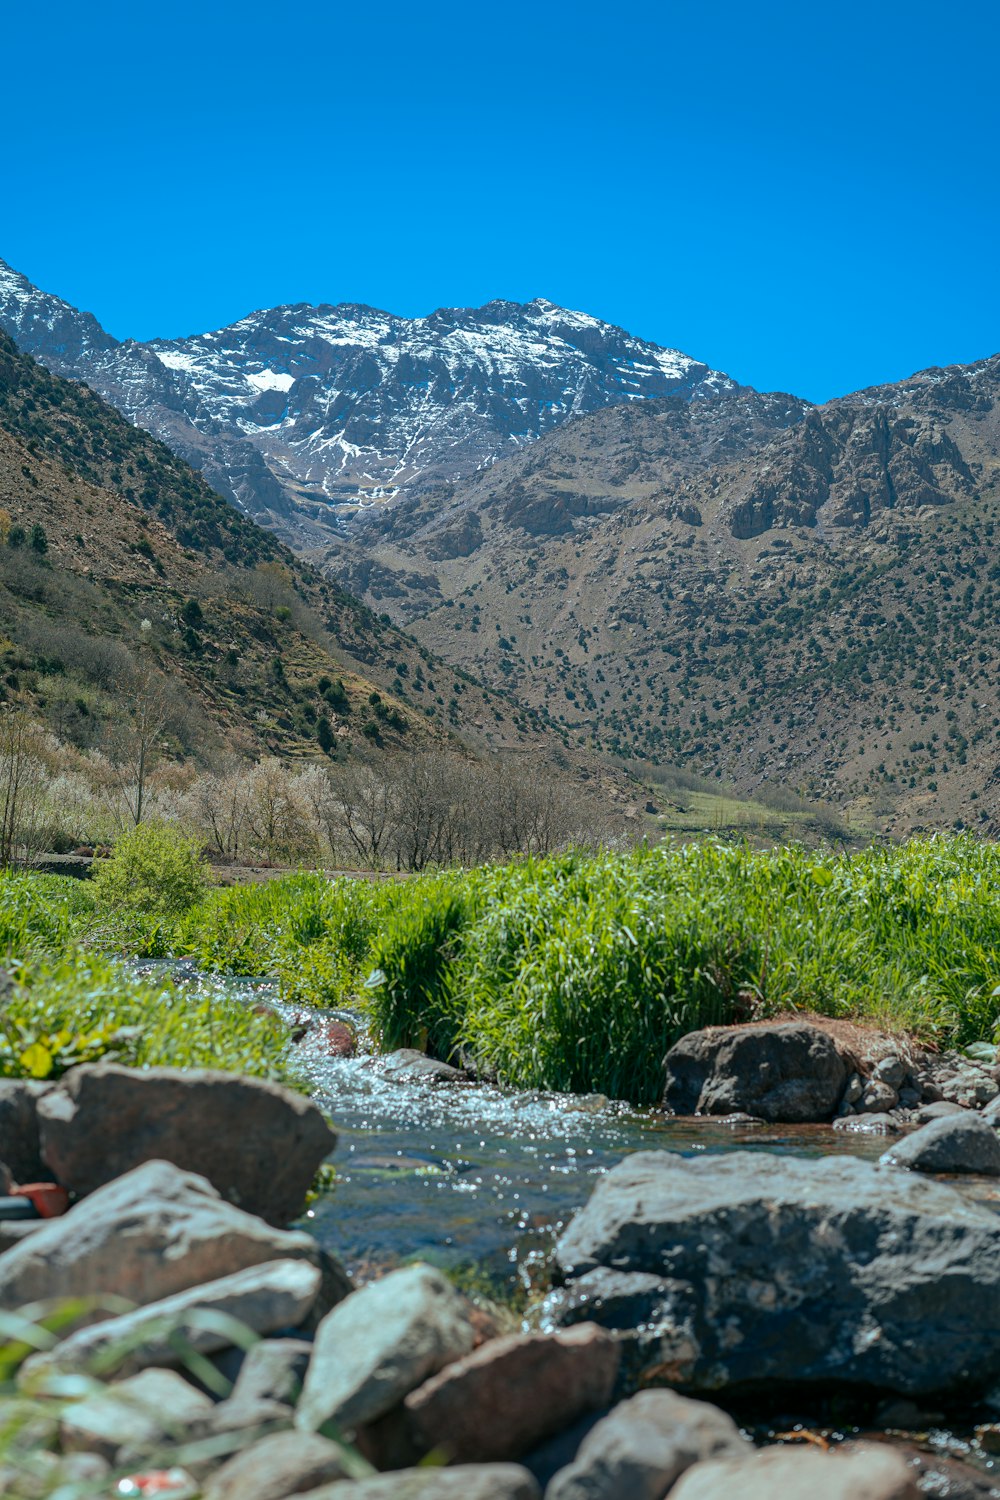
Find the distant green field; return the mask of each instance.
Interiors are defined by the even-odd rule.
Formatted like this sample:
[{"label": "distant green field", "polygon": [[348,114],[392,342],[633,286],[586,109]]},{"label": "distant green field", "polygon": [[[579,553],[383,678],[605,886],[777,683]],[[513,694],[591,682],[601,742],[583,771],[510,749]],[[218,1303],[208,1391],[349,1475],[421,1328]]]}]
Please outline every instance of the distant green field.
[{"label": "distant green field", "polygon": [[[186,910],[167,917],[103,906],[89,888],[56,877],[0,876],[0,947],[16,958],[22,1022],[31,1022],[31,981],[64,1030],[78,1008],[91,1032],[119,1014],[141,1027],[142,1000],[126,987],[119,1007],[104,969],[95,983],[81,956],[94,949],[191,956],[204,970],[276,977],[286,997],[306,1004],[363,1006],[383,1047],[419,1046],[443,1058],[465,1055],[506,1085],[604,1093],[646,1104],[659,1098],[664,1052],[681,1034],[698,1027],[792,1008],[876,1022],[956,1044],[995,1039],[1000,1011],[1000,848],[963,834],[850,853],[791,846],[766,850],[705,839],[624,853],[576,854],[471,870],[427,874],[383,885],[304,872],[260,886],[213,890]],[[185,1055],[183,1028],[173,1029],[174,1002],[150,997],[142,1060],[170,1060]],[[234,1058],[257,1055],[257,1070],[279,1039],[264,1026],[248,1040],[245,1013],[221,1034]],[[10,1043],[6,1067],[16,1071],[19,1059]]]}]

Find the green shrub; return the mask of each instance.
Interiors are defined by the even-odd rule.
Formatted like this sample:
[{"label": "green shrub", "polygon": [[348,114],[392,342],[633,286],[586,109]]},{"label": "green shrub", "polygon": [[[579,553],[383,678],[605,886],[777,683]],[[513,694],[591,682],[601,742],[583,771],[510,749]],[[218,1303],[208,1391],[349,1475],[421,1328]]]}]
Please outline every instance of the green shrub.
[{"label": "green shrub", "polygon": [[170,917],[190,909],[203,897],[207,888],[207,876],[201,860],[198,842],[168,824],[142,823],[119,838],[110,857],[95,862],[93,880],[95,897],[102,906]]}]

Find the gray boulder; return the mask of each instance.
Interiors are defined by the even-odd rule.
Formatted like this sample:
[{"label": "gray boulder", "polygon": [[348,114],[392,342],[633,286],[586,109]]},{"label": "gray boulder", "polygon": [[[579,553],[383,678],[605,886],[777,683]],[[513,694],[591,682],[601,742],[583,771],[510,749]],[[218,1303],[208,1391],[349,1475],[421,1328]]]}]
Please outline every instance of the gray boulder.
[{"label": "gray boulder", "polygon": [[296,1417],[297,1426],[311,1431],[331,1420],[348,1433],[385,1415],[422,1381],[472,1349],[475,1337],[467,1302],[438,1270],[420,1263],[394,1272],[345,1298],[319,1325]]},{"label": "gray boulder", "polygon": [[320,1270],[304,1261],[275,1261],[206,1283],[73,1333],[50,1350],[31,1356],[22,1367],[22,1377],[30,1384],[35,1378],[99,1367],[104,1374],[128,1375],[151,1366],[169,1368],[181,1364],[189,1350],[208,1355],[233,1343],[233,1330],[264,1336],[297,1325],[307,1313],[320,1289]]},{"label": "gray boulder", "polygon": [[51,1179],[51,1173],[46,1170],[41,1161],[38,1117],[37,1112],[39,1101],[51,1086],[41,1082],[18,1079],[0,1079],[0,1160],[9,1170],[16,1183],[27,1183]]},{"label": "gray boulder", "polygon": [[38,1101],[42,1157],[61,1184],[82,1197],[153,1157],[205,1176],[231,1202],[275,1224],[285,1225],[298,1216],[317,1167],[335,1147],[336,1138],[316,1106],[307,1098],[270,1082],[212,1070],[159,1068],[138,1071],[108,1062],[77,1067]]},{"label": "gray boulder", "polygon": [[407,1469],[350,1482],[334,1483],[301,1496],[301,1500],[541,1500],[538,1485],[527,1470],[515,1464],[500,1463],[484,1465],[457,1465],[446,1468],[427,1468]]},{"label": "gray boulder", "polygon": [[639,1326],[645,1362],[673,1384],[704,1392],[771,1381],[857,1383],[921,1396],[959,1385],[985,1388],[1000,1378],[1000,1218],[946,1185],[841,1156],[810,1161],[749,1152],[687,1159],[669,1153],[643,1152],[627,1158],[604,1177],[556,1245],[556,1262],[570,1284],[604,1266],[620,1273],[654,1275],[674,1284],[660,1302],[659,1321]]},{"label": "gray boulder", "polygon": [[301,1392],[313,1345],[303,1340],[291,1338],[263,1339],[249,1350],[243,1362],[230,1399],[235,1402],[254,1402],[265,1399],[294,1406]]},{"label": "gray boulder", "polygon": [[148,1369],[69,1406],[63,1412],[60,1434],[64,1451],[92,1451],[113,1462],[125,1462],[130,1458],[147,1457],[168,1444],[192,1440],[205,1431],[215,1408],[212,1400],[172,1370]]},{"label": "gray boulder", "polygon": [[222,1200],[208,1180],[162,1161],[150,1161],[98,1190],[64,1216],[47,1221],[0,1258],[0,1306],[10,1309],[44,1298],[112,1294],[138,1304],[146,1304],[226,1274],[278,1259],[314,1259],[316,1244],[306,1233],[280,1230]]},{"label": "gray boulder", "polygon": [[418,1084],[434,1086],[441,1084],[462,1084],[470,1082],[468,1076],[461,1070],[414,1049],[404,1048],[388,1054],[380,1065],[383,1078],[396,1083]]},{"label": "gray boulder", "polygon": [[[964,1106],[942,1099],[920,1106],[916,1113],[916,1119],[919,1124],[926,1124],[933,1120],[949,1117],[961,1116],[965,1111]],[[985,1117],[988,1110],[994,1106],[990,1105],[983,1113]]]},{"label": "gray boulder", "polygon": [[485,1463],[520,1457],[588,1413],[608,1407],[620,1364],[620,1350],[612,1335],[590,1322],[560,1332],[513,1335],[494,1339],[443,1370],[405,1398],[406,1415],[416,1451],[442,1450],[455,1463]]},{"label": "gray boulder", "polygon": [[899,1103],[899,1096],[896,1089],[887,1082],[874,1076],[864,1084],[861,1096],[854,1106],[854,1110],[859,1114],[873,1114],[881,1115],[897,1107]]},{"label": "gray boulder", "polygon": [[742,1110],[770,1122],[804,1122],[829,1120],[836,1112],[852,1070],[828,1033],[800,1021],[751,1026],[719,1027],[693,1032],[681,1039],[667,1054],[664,1109],[673,1115],[726,1115]]},{"label": "gray boulder", "polygon": [[871,1070],[874,1077],[897,1090],[901,1089],[908,1075],[908,1067],[899,1056],[892,1054],[880,1059]]},{"label": "gray boulder", "polygon": [[214,1408],[211,1425],[214,1431],[225,1432],[260,1427],[290,1426],[294,1407],[301,1391],[312,1348],[310,1343],[296,1338],[270,1338],[261,1340],[246,1353],[230,1396]]},{"label": "gray boulder", "polygon": [[781,1500],[921,1500],[914,1474],[901,1454],[885,1444],[855,1444],[849,1452],[822,1452],[811,1446],[771,1446],[740,1460],[713,1460],[691,1467],[670,1492],[670,1500]]},{"label": "gray boulder", "polygon": [[730,1416],[712,1405],[685,1398],[667,1390],[647,1390],[620,1404],[586,1435],[573,1462],[556,1474],[546,1490],[546,1500],[618,1500],[625,1495],[631,1500],[662,1500],[683,1472],[701,1460],[749,1456],[753,1446],[743,1437]]},{"label": "gray boulder", "polygon": [[1000,1135],[993,1125],[976,1114],[964,1112],[956,1116],[947,1116],[933,1120],[891,1147],[880,1159],[883,1165],[900,1167],[919,1172],[950,1174],[969,1173],[1000,1177]]},{"label": "gray boulder", "polygon": [[283,1500],[350,1475],[349,1456],[340,1445],[317,1434],[286,1432],[267,1436],[230,1458],[208,1481],[203,1490],[204,1500]]}]

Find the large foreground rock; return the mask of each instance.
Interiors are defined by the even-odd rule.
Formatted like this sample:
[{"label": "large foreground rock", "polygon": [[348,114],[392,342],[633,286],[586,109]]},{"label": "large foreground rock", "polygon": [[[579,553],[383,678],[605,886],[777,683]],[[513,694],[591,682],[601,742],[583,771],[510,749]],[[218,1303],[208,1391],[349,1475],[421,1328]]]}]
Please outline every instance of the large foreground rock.
[{"label": "large foreground rock", "polygon": [[557,1264],[571,1281],[605,1266],[622,1275],[657,1275],[668,1285],[656,1294],[657,1316],[639,1335],[647,1365],[678,1386],[705,1392],[773,1380],[856,1383],[918,1395],[965,1385],[981,1388],[1000,1379],[1000,1217],[944,1184],[844,1157],[807,1161],[754,1152],[688,1159],[669,1153],[646,1152],[630,1156],[606,1175],[556,1245]]},{"label": "large foreground rock", "polygon": [[979,1174],[995,1177],[1000,1176],[1000,1135],[992,1124],[974,1114],[964,1112],[958,1115],[936,1118],[888,1150],[881,1158],[882,1163],[921,1172],[947,1174]]},{"label": "large foreground rock", "polygon": [[187,1290],[134,1311],[80,1330],[47,1351],[30,1357],[21,1369],[26,1382],[51,1374],[87,1371],[98,1366],[103,1374],[128,1375],[151,1366],[169,1368],[181,1364],[189,1350],[209,1355],[234,1343],[231,1329],[237,1324],[243,1337],[247,1331],[264,1336],[297,1326],[307,1314],[321,1287],[320,1269],[303,1261],[283,1260],[261,1265]]},{"label": "large foreground rock", "polygon": [[405,1403],[412,1441],[418,1451],[442,1450],[456,1463],[488,1462],[519,1457],[578,1419],[609,1404],[619,1365],[619,1349],[612,1336],[592,1323],[579,1325],[562,1333],[513,1335],[489,1341],[474,1353],[444,1369],[407,1398]]},{"label": "large foreground rock", "polygon": [[90,1451],[117,1462],[146,1457],[169,1444],[195,1440],[206,1430],[214,1409],[212,1400],[171,1370],[149,1369],[95,1393],[84,1400],[70,1404],[63,1413],[60,1432],[64,1451]]},{"label": "large foreground rock", "polygon": [[275,1259],[314,1258],[315,1242],[303,1232],[282,1231],[222,1200],[208,1180],[162,1161],[151,1161],[100,1189],[65,1215],[42,1224],[35,1232],[0,1257],[0,1306],[11,1309],[37,1300],[111,1294],[137,1304],[149,1303],[203,1282]]},{"label": "large foreground rock", "polygon": [[327,1315],[319,1326],[296,1418],[299,1427],[314,1430],[330,1419],[348,1433],[385,1415],[424,1379],[473,1349],[475,1335],[466,1301],[437,1269],[419,1264],[394,1272],[354,1293]]},{"label": "large foreground rock", "polygon": [[676,1115],[726,1115],[740,1110],[772,1122],[816,1122],[829,1120],[837,1110],[852,1069],[828,1033],[806,1023],[796,1022],[714,1028],[693,1032],[682,1038],[667,1054],[664,1109]]},{"label": "large foreground rock", "polygon": [[709,1404],[684,1398],[669,1390],[651,1390],[640,1393],[619,1405],[587,1434],[572,1464],[557,1473],[546,1490],[546,1500],[622,1500],[662,1500],[682,1473],[701,1460],[748,1456],[753,1449],[729,1415]]},{"label": "large foreground rock", "polygon": [[160,1158],[207,1177],[227,1200],[277,1225],[287,1224],[298,1215],[317,1167],[334,1148],[337,1139],[313,1102],[278,1085],[253,1078],[205,1069],[155,1068],[139,1071],[108,1062],[77,1067],[38,1101],[42,1157],[61,1184],[83,1196],[149,1159]]},{"label": "large foreground rock", "polygon": [[805,1446],[767,1448],[744,1460],[705,1462],[690,1469],[670,1492],[670,1500],[782,1500],[921,1500],[914,1475],[900,1454],[882,1444],[857,1444],[848,1452],[824,1452]]}]

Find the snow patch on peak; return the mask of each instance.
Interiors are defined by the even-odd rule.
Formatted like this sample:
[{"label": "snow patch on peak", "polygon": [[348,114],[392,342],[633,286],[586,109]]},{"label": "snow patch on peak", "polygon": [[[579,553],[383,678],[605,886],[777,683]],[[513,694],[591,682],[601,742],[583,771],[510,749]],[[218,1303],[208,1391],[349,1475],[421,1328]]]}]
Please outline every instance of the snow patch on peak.
[{"label": "snow patch on peak", "polygon": [[190,355],[179,351],[161,349],[157,348],[153,351],[161,363],[171,370],[192,373],[197,370],[197,363]]},{"label": "snow patch on peak", "polygon": [[295,377],[290,374],[265,369],[259,372],[246,374],[246,378],[249,384],[259,392],[276,390],[287,393],[295,382]]}]

